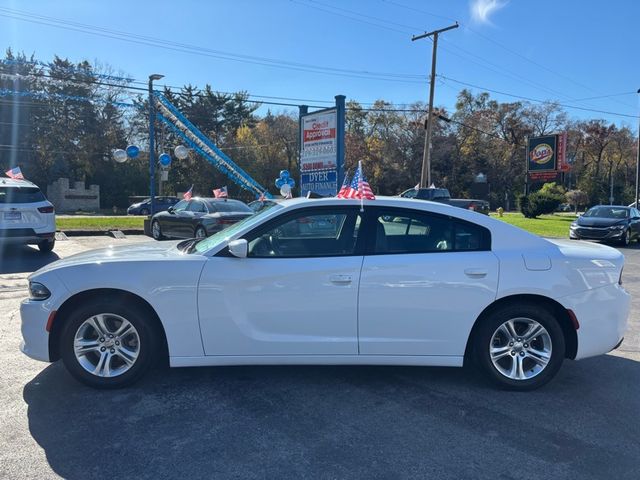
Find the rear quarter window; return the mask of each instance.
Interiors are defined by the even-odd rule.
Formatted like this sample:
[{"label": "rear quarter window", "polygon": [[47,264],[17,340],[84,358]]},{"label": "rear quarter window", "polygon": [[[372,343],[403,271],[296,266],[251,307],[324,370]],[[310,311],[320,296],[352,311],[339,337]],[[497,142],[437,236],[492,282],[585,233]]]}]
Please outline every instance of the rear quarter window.
[{"label": "rear quarter window", "polygon": [[46,199],[44,195],[40,189],[36,187],[0,187],[0,204],[23,203],[33,203],[45,201]]}]

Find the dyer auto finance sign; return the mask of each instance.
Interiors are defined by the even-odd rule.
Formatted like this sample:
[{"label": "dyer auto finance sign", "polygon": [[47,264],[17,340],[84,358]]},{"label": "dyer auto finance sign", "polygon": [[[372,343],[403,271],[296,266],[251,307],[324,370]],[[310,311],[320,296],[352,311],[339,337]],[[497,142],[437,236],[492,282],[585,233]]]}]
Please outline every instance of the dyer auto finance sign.
[{"label": "dyer auto finance sign", "polygon": [[317,193],[324,196],[332,196],[336,194],[338,185],[337,184],[337,171],[334,169],[330,170],[301,172],[301,193],[303,197],[310,191]]},{"label": "dyer auto finance sign", "polygon": [[337,169],[337,111],[332,109],[306,115],[302,118],[301,167],[302,172],[317,170]]}]

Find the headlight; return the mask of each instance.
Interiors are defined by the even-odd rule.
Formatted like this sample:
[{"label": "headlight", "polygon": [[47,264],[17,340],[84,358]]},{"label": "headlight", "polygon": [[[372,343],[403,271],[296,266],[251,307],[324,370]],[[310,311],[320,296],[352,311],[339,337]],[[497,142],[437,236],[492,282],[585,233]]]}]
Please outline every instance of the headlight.
[{"label": "headlight", "polygon": [[615,225],[611,227],[612,229],[617,230],[622,230],[626,228],[626,225]]},{"label": "headlight", "polygon": [[576,222],[574,222],[570,224],[570,228],[577,228],[577,226],[578,226]]},{"label": "headlight", "polygon": [[30,282],[29,285],[30,299],[39,301],[44,300],[50,297],[51,293],[47,288],[47,287],[40,283],[36,282]]}]

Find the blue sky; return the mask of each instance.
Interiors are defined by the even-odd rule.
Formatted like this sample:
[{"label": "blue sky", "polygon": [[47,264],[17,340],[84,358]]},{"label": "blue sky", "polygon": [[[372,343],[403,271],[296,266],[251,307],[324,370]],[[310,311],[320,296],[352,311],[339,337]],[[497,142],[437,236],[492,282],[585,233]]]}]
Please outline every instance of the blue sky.
[{"label": "blue sky", "polygon": [[[432,43],[428,39],[412,42],[410,36],[459,22],[461,28],[442,34],[438,56],[436,104],[451,109],[464,83],[534,99],[558,101],[567,105],[622,114],[616,115],[566,108],[575,118],[602,118],[636,128],[639,104],[636,92],[640,85],[640,72],[635,34],[640,13],[639,0],[611,0],[605,3],[592,0],[269,0],[154,1],[0,0],[0,45],[50,60],[55,53],[75,61],[86,59],[107,64],[141,81],[151,73],[164,73],[166,84],[179,86],[188,83],[201,86],[208,83],[220,91],[246,90],[254,95],[301,99],[289,103],[326,104],[338,93],[367,104],[381,98],[402,105],[427,98]],[[158,45],[158,40],[165,42],[165,48],[123,40],[116,31],[150,38],[135,40]],[[58,28],[59,22],[50,18],[73,22],[79,31]],[[200,54],[186,52],[179,44],[199,47]],[[492,93],[493,97],[503,101],[516,100],[508,95]],[[117,38],[94,35],[86,31],[106,33]],[[275,106],[275,112],[288,108]]]}]

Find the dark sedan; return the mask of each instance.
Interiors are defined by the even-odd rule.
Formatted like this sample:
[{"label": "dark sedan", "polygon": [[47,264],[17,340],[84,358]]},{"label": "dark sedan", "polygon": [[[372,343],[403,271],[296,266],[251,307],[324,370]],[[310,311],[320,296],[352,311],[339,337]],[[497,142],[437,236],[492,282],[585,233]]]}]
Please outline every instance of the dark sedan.
[{"label": "dark sedan", "polygon": [[[148,215],[151,211],[151,200],[148,198],[140,202],[132,204],[127,210],[127,214],[132,215]],[[155,197],[155,212],[165,211],[176,204],[180,200],[176,197],[168,196],[162,196],[158,197]]]},{"label": "dark sedan", "polygon": [[640,240],[640,212],[635,208],[623,206],[607,206],[599,205],[591,208],[571,224],[569,235],[571,239],[586,239],[607,241],[620,243],[625,246],[635,239]]},{"label": "dark sedan", "polygon": [[213,234],[255,213],[242,201],[221,199],[196,197],[190,200],[182,200],[166,211],[155,214],[152,219],[151,228],[153,238],[159,240],[166,237],[175,238],[203,238]]}]

